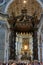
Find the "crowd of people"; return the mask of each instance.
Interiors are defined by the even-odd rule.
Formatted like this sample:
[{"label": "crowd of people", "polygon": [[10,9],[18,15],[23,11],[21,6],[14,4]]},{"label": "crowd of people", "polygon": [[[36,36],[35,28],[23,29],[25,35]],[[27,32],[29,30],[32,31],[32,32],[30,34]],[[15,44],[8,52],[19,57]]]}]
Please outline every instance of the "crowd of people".
[{"label": "crowd of people", "polygon": [[43,65],[43,62],[39,62],[36,60],[32,61],[10,61],[7,63],[1,63],[0,61],[0,65]]}]

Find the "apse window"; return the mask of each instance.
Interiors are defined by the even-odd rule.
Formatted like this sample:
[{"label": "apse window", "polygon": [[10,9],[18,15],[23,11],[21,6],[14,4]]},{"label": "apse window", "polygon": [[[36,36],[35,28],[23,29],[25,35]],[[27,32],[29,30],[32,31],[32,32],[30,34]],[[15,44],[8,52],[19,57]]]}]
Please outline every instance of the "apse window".
[{"label": "apse window", "polygon": [[28,48],[28,46],[26,45],[24,45],[24,50],[27,50]]}]

